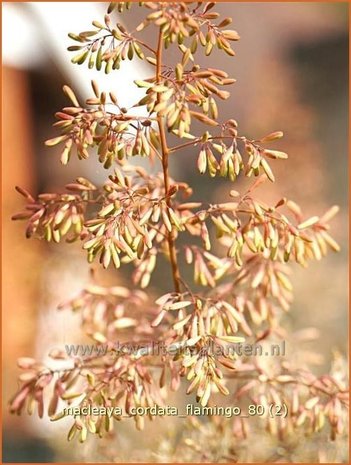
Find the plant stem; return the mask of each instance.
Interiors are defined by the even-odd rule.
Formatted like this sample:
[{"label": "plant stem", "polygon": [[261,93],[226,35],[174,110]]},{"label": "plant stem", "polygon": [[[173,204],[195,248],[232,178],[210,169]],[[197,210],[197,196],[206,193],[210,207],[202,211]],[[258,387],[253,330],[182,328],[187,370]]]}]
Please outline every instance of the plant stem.
[{"label": "plant stem", "polygon": [[197,138],[189,142],[172,147],[169,149],[170,153],[177,152],[175,151],[181,150],[184,148],[195,145],[201,142],[201,138]]},{"label": "plant stem", "polygon": [[[163,175],[167,207],[171,207],[171,198],[168,194],[170,189],[169,170],[169,149],[167,145],[164,123],[162,116],[158,116],[157,121],[159,130],[161,146]],[[181,279],[177,260],[177,256],[175,243],[174,230],[173,230],[167,234],[169,253],[172,270],[172,276],[173,278],[175,291],[179,294],[180,290]],[[161,76],[162,60],[163,34],[162,30],[160,29],[157,48],[156,59],[156,82],[159,82]]]},{"label": "plant stem", "polygon": [[[196,144],[200,143],[202,139],[200,137],[186,143],[170,148],[169,151],[171,153]],[[214,136],[208,138],[207,141],[216,140],[224,140],[226,139],[233,140],[234,136]],[[245,140],[245,138],[243,137],[236,137],[236,139],[241,140]]]},{"label": "plant stem", "polygon": [[138,39],[138,40],[135,41],[139,43],[137,44],[139,44],[144,47],[155,55],[156,55],[156,51],[154,49],[144,42]]}]

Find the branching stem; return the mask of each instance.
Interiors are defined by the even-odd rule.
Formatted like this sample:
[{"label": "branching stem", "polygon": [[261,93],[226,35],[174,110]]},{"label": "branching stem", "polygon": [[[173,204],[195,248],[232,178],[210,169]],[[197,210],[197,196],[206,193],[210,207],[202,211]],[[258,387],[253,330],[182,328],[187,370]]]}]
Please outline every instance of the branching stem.
[{"label": "branching stem", "polygon": [[[158,116],[157,119],[160,137],[162,158],[162,164],[166,201],[167,205],[171,208],[171,198],[168,194],[170,189],[169,166],[169,149],[167,145],[164,123],[162,116]],[[177,259],[177,255],[175,243],[174,229],[167,236],[170,260],[172,269],[172,276],[173,278],[175,291],[179,294],[180,290],[181,279]],[[156,82],[160,81],[162,66],[163,31],[160,29],[158,40],[156,59]]]},{"label": "branching stem", "polygon": [[[176,146],[173,147],[169,149],[169,153],[172,153],[187,147],[195,145],[201,143],[201,137],[199,137],[183,144]],[[214,137],[210,137],[206,140],[208,141],[219,140],[217,141],[229,139],[227,140],[232,140],[235,138],[232,136],[212,136]],[[242,136],[240,137],[236,137],[237,140],[241,140],[243,141],[248,140],[244,137]]]}]

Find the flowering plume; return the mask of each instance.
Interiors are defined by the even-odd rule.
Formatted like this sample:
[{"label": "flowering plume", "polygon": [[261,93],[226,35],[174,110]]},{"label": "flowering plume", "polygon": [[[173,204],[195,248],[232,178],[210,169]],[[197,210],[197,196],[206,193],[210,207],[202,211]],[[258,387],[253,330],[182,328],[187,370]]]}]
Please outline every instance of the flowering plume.
[{"label": "flowering plume", "polygon": [[[65,367],[56,369],[29,358],[19,360],[21,387],[10,403],[11,412],[21,413],[26,407],[30,414],[36,406],[40,417],[46,410],[53,421],[65,416],[62,406],[124,407],[124,413],[109,417],[98,415],[77,415],[68,434],[69,441],[77,435],[82,443],[89,433],[101,436],[111,431],[116,421],[133,416],[138,430],[144,427],[144,416],[132,413],[132,407],[163,406],[168,390],[177,390],[183,377],[187,380],[187,394],[194,393],[201,406],[205,408],[216,393],[250,398],[253,406],[286,405],[291,415],[272,422],[267,415],[265,425],[269,432],[282,438],[304,428],[310,432],[320,432],[328,423],[331,439],[344,431],[346,420],[347,386],[331,375],[315,376],[276,358],[268,368],[245,358],[240,359],[228,349],[234,344],[272,340],[288,336],[282,325],[282,314],[290,309],[292,286],[289,278],[291,262],[305,266],[313,259],[320,260],[329,250],[338,251],[339,247],[329,233],[329,222],[339,209],[335,205],[320,216],[305,217],[296,202],[282,197],[273,205],[267,205],[256,197],[256,191],[264,181],[274,182],[273,164],[285,162],[287,153],[274,149],[274,143],[284,135],[279,130],[257,139],[242,135],[236,120],[221,121],[216,102],[230,98],[228,87],[236,81],[222,70],[196,65],[195,56],[202,50],[208,57],[215,47],[234,57],[232,45],[240,36],[230,28],[231,18],[220,18],[213,3],[189,2],[139,2],[146,11],[145,18],[132,33],[113,19],[116,11],[120,13],[132,6],[132,2],[111,3],[103,22],[93,21],[93,30],[69,35],[75,44],[68,48],[75,54],[71,62],[109,72],[119,69],[124,60],[144,59],[154,67],[150,78],[135,80],[135,85],[144,90],[144,96],[128,109],[120,103],[121,96],[100,91],[92,81],[94,96],[81,105],[71,88],[63,87],[71,105],[57,113],[59,134],[47,142],[48,146],[63,144],[61,162],[66,165],[75,151],[80,160],[96,154],[96,160],[108,170],[106,182],[100,187],[81,177],[66,186],[67,193],[40,194],[36,200],[22,188],[17,188],[27,201],[24,211],[13,218],[27,221],[26,235],[49,241],[80,241],[90,263],[97,259],[104,268],[119,268],[128,263],[134,264],[133,290],[120,286],[104,287],[93,281],[77,296],[62,304],[59,308],[81,313],[82,330],[102,349],[87,356],[70,356],[59,350],[52,351],[51,358],[65,362]],[[169,159],[187,147],[193,149],[191,162],[201,174],[224,177],[234,183],[239,175],[252,179],[243,194],[232,189],[221,203],[192,202],[192,186],[170,177]],[[173,283],[166,294],[155,299],[140,290],[148,287],[160,256],[169,262]],[[154,163],[160,160],[161,170],[155,175],[127,162],[133,156],[148,157]],[[130,353],[114,351],[115,337],[143,345]],[[139,31],[152,26],[157,34],[156,44],[146,44],[139,37]],[[168,66],[163,52],[173,44],[180,56],[175,67]],[[235,421],[233,425],[234,437],[248,434],[244,423]],[[186,282],[182,265],[192,266],[194,283]],[[43,392],[53,386],[50,404],[44,407]],[[170,147],[166,133],[174,134],[182,143]],[[203,130],[195,134],[194,120],[204,125]],[[153,343],[162,344],[162,353],[154,354]],[[135,116],[135,108],[143,107],[146,116]],[[193,448],[194,442],[188,438],[187,445]]]}]

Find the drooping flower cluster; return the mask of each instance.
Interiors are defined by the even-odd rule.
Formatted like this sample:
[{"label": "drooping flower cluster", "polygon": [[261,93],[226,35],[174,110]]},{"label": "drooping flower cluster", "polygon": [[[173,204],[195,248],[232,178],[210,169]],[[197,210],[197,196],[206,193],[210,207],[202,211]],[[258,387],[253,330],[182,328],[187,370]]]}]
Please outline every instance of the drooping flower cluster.
[{"label": "drooping flower cluster", "polygon": [[[104,287],[94,284],[90,284],[76,297],[60,304],[59,309],[64,310],[68,309],[81,314],[82,321],[82,325],[86,333],[90,335],[96,342],[105,342],[112,339],[117,335],[120,337],[122,332],[129,331],[131,327],[139,335],[148,334],[149,324],[147,316],[145,311],[147,303],[147,297],[143,291],[137,290],[130,290],[122,286],[113,286],[109,288]],[[138,314],[138,308],[144,308],[145,317],[143,320]]]},{"label": "drooping flower cluster", "polygon": [[[152,77],[135,80],[136,87],[145,89],[145,95],[132,107],[142,107],[145,116],[135,116],[135,111],[124,107],[114,93],[100,92],[96,83],[92,83],[94,96],[81,105],[70,87],[63,87],[72,104],[56,114],[61,134],[46,142],[48,146],[64,143],[61,162],[67,165],[74,149],[79,159],[86,159],[94,149],[99,163],[111,171],[105,183],[98,187],[82,177],[67,186],[68,194],[40,194],[36,200],[23,189],[17,188],[27,201],[25,210],[13,218],[28,220],[27,236],[58,242],[64,237],[69,241],[80,240],[90,263],[97,259],[104,269],[134,263],[133,290],[120,286],[103,287],[94,281],[77,296],[59,307],[81,313],[82,328],[95,344],[89,354],[71,354],[55,349],[51,354],[54,363],[64,363],[64,368],[47,367],[29,358],[20,359],[22,386],[11,401],[11,411],[21,413],[26,406],[30,414],[36,405],[40,417],[45,411],[43,391],[54,385],[47,413],[56,421],[64,416],[59,406],[122,408],[123,412],[110,417],[102,414],[76,415],[67,439],[77,436],[83,443],[89,432],[100,436],[111,431],[114,422],[133,416],[139,429],[143,428],[144,416],[132,413],[133,407],[163,406],[168,387],[177,390],[183,377],[188,380],[187,394],[194,393],[202,407],[207,407],[212,395],[235,393],[236,398],[249,397],[254,405],[286,405],[290,414],[277,420],[265,416],[265,427],[272,434],[283,438],[301,428],[318,433],[328,422],[332,438],[342,433],[346,423],[347,394],[345,382],[328,375],[317,378],[307,371],[273,358],[271,367],[261,366],[257,359],[239,358],[234,346],[244,341],[250,343],[286,338],[281,315],[289,309],[292,298],[289,262],[296,262],[304,267],[312,259],[320,260],[330,250],[338,251],[339,247],[329,233],[329,222],[339,209],[334,206],[320,217],[305,218],[296,202],[283,198],[271,206],[254,197],[253,192],[267,179],[274,183],[275,178],[268,160],[286,160],[287,154],[270,146],[284,135],[277,130],[257,140],[240,135],[236,119],[220,122],[217,101],[229,99],[230,93],[222,88],[236,82],[222,70],[197,66],[194,58],[200,44],[207,56],[216,47],[234,56],[230,43],[240,38],[235,31],[225,29],[232,21],[213,11],[214,3],[140,2],[147,10],[146,17],[131,34],[119,23],[114,24],[113,14],[130,8],[131,2],[111,3],[103,22],[93,21],[94,30],[69,35],[77,44],[69,48],[77,53],[71,61],[109,72],[120,67],[121,62],[136,57],[147,60],[155,68]],[[202,174],[219,175],[233,181],[241,174],[258,177],[242,195],[233,189],[222,203],[191,202],[192,187],[169,177],[169,158],[184,148],[191,148],[192,162]],[[149,285],[160,254],[170,262],[174,289],[156,299],[140,291]],[[160,159],[162,170],[152,175],[144,169],[127,163],[126,159],[133,156],[150,157],[154,163]],[[179,60],[174,68],[164,64],[162,50],[172,44],[178,48]],[[149,25],[157,29],[157,44],[148,45],[138,38],[138,32]],[[183,257],[193,268],[194,285],[185,281],[180,266]],[[245,437],[248,431],[244,421],[235,419],[233,425],[234,437]],[[212,135],[206,129],[195,135],[194,120],[218,131]],[[168,146],[167,131],[186,142],[173,147]],[[116,337],[133,348],[126,352],[115,350]],[[188,437],[188,447],[194,446]]]},{"label": "drooping flower cluster", "polygon": [[88,108],[82,108],[73,92],[68,86],[64,86],[64,91],[70,99],[74,106],[63,108],[61,112],[56,113],[56,117],[60,120],[54,125],[62,130],[62,135],[46,141],[48,147],[64,143],[64,148],[61,154],[61,161],[65,166],[70,159],[73,148],[75,148],[79,159],[87,159],[89,155],[89,149],[96,146],[99,161],[106,169],[111,167],[114,162],[124,159],[128,156],[155,156],[158,141],[157,134],[151,126],[150,119],[127,115],[125,107],[120,108],[114,93],[110,93],[108,98],[104,92],[100,93],[96,84],[93,80],[92,85],[96,98],[87,99]]},{"label": "drooping flower cluster", "polygon": [[96,200],[95,196],[97,189],[90,181],[80,177],[73,183],[66,185],[66,189],[76,193],[55,194],[57,193],[46,193],[40,194],[36,200],[25,190],[19,187],[16,188],[19,193],[25,197],[28,202],[24,211],[13,216],[13,220],[27,220],[26,238],[30,238],[34,235],[49,242],[52,241],[58,243],[65,235],[68,242],[74,241],[82,236],[84,229],[84,220],[87,208],[89,204],[93,204]]}]

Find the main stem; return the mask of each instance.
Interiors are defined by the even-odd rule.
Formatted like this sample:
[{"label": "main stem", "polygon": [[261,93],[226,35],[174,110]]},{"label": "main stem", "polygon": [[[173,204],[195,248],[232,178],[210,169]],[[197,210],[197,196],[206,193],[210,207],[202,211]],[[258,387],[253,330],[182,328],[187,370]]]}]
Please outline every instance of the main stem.
[{"label": "main stem", "polygon": [[[167,205],[171,208],[171,198],[168,194],[170,189],[169,166],[169,149],[167,145],[164,123],[162,116],[157,116],[157,122],[160,136],[162,160],[162,164],[166,201]],[[180,289],[181,279],[177,259],[174,230],[173,230],[167,234],[169,253],[172,270],[172,275],[174,283],[175,292],[180,293]],[[161,77],[162,56],[163,44],[163,33],[160,29],[156,55],[156,81],[159,82]]]}]

